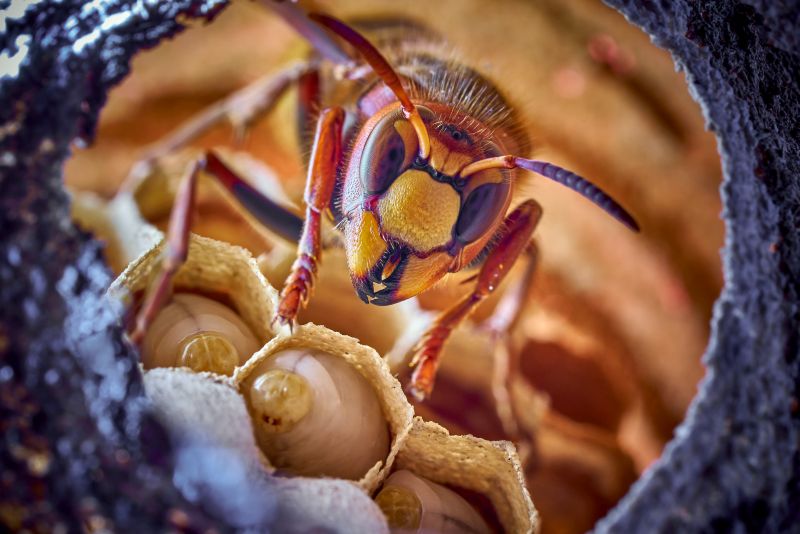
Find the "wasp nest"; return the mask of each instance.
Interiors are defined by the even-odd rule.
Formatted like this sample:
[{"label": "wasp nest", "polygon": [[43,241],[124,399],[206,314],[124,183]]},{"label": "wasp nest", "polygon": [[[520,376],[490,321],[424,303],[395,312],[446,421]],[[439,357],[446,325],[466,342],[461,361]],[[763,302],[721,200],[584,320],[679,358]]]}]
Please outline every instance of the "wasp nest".
[{"label": "wasp nest", "polygon": [[[536,527],[536,515],[519,474],[519,464],[511,444],[488,442],[477,438],[450,436],[435,424],[412,420],[413,410],[383,357],[354,339],[313,323],[274,332],[270,325],[277,296],[249,254],[241,248],[193,235],[187,261],[175,277],[175,293],[153,322],[143,344],[145,388],[157,414],[179,445],[175,484],[188,495],[201,495],[209,511],[241,526],[257,523],[269,500],[283,521],[341,532],[387,532],[398,526],[418,524],[418,528],[452,532],[453,523],[477,531],[528,532]],[[132,263],[109,289],[110,296],[135,304],[159,269],[163,244],[159,244]],[[196,475],[211,460],[227,473],[220,480]],[[233,506],[224,498],[234,480],[243,499]],[[236,353],[235,365],[221,365]],[[183,323],[191,325],[188,335],[180,328]],[[224,341],[212,338],[225,330]],[[406,509],[412,518],[403,519]]]}]

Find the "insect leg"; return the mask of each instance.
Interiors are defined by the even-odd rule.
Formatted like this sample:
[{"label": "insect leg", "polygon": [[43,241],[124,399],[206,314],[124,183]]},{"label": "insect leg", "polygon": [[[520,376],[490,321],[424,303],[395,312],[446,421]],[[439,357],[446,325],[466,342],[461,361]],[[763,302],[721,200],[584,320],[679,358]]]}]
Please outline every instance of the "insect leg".
[{"label": "insect leg", "polygon": [[342,108],[331,108],[322,111],[318,120],[304,198],[307,206],[304,226],[298,246],[298,254],[280,296],[279,305],[274,320],[283,325],[293,325],[300,309],[305,306],[312,290],[320,257],[321,245],[321,230],[322,214],[329,206],[337,177],[337,169],[342,153],[342,128],[345,115]]},{"label": "insect leg", "polygon": [[261,0],[263,4],[280,16],[312,45],[317,52],[327,60],[337,64],[346,65],[352,65],[355,58],[342,48],[336,40],[324,29],[310,20],[304,10],[293,3],[273,0]]},{"label": "insect leg", "polygon": [[156,280],[149,288],[143,305],[136,317],[134,328],[130,335],[131,341],[138,345],[143,339],[148,327],[169,297],[171,292],[171,286],[173,277],[186,260],[188,253],[189,234],[195,202],[198,173],[202,167],[202,161],[196,161],[189,166],[186,173],[181,182],[174,206],[171,213],[161,268]]},{"label": "insect leg", "polygon": [[[308,157],[314,136],[315,120],[320,109],[320,76],[319,71],[314,70],[306,73],[300,77],[297,82],[298,92],[298,103],[296,115],[297,130],[299,134],[299,139],[304,158]],[[304,159],[304,164],[307,165],[308,161]]]},{"label": "insect leg", "polygon": [[541,207],[533,200],[528,200],[516,208],[504,221],[502,235],[486,259],[477,276],[477,283],[473,292],[437,317],[414,349],[415,355],[410,365],[415,366],[408,392],[420,401],[431,394],[439,361],[439,357],[444,344],[452,331],[456,327],[487,297],[495,290],[528,244],[541,215]]},{"label": "insect leg", "polygon": [[206,165],[205,170],[219,182],[241,205],[254,218],[265,227],[281,237],[293,243],[297,243],[301,237],[303,226],[303,219],[293,212],[260,192],[242,178],[219,158],[214,151],[207,151],[206,156]]},{"label": "insect leg", "polygon": [[524,252],[528,256],[525,272],[504,293],[494,312],[479,328],[489,333],[494,342],[492,389],[496,412],[506,433],[516,444],[521,457],[528,455],[532,449],[532,438],[519,423],[520,416],[512,399],[512,385],[519,368],[519,347],[514,342],[513,332],[525,308],[534,278],[538,259],[538,249],[532,240]]},{"label": "insect leg", "polygon": [[160,158],[184,146],[223,120],[227,120],[239,135],[267,113],[286,90],[302,76],[317,69],[316,63],[310,61],[302,61],[294,64],[275,74],[268,75],[247,86],[205,109],[182,124],[172,132],[146,149],[142,158],[137,162],[123,185],[124,189],[133,189],[138,182],[150,174]]}]

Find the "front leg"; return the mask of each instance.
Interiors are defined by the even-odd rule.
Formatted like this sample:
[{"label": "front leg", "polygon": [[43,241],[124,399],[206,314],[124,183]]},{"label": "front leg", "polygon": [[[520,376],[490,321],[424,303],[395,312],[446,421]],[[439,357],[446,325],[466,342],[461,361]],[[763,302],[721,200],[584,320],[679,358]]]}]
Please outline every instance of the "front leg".
[{"label": "front leg", "polygon": [[305,306],[311,294],[320,258],[322,213],[329,207],[337,177],[337,170],[342,154],[342,128],[345,115],[342,107],[323,110],[318,120],[304,198],[307,206],[304,226],[298,246],[298,254],[280,296],[279,305],[274,320],[283,325],[294,325],[300,309]]},{"label": "front leg", "polygon": [[531,241],[525,250],[527,265],[524,273],[505,292],[493,313],[479,328],[487,333],[493,341],[494,348],[493,361],[492,388],[495,410],[506,434],[515,444],[524,466],[533,451],[533,437],[520,423],[522,418],[517,405],[512,399],[512,387],[518,376],[520,349],[514,341],[513,333],[520,320],[528,302],[537,266],[538,252],[535,242]]},{"label": "front leg", "polygon": [[541,215],[541,208],[532,198],[518,206],[504,221],[501,237],[488,256],[480,270],[475,288],[470,294],[439,316],[414,348],[415,355],[410,365],[415,366],[408,392],[418,400],[422,400],[432,392],[435,376],[439,363],[439,357],[444,344],[452,331],[487,297],[496,289],[528,244]]}]

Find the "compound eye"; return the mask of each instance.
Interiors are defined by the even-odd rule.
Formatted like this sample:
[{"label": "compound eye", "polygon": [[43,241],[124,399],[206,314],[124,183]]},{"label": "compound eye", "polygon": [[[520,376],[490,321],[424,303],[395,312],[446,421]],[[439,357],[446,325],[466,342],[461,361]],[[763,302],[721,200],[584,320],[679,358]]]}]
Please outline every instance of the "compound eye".
[{"label": "compound eye", "polygon": [[503,216],[502,212],[510,192],[510,185],[506,182],[493,182],[481,185],[471,192],[461,208],[455,230],[455,237],[461,244],[468,244],[483,236]]},{"label": "compound eye", "polygon": [[386,190],[391,184],[414,160],[418,151],[418,141],[412,125],[398,111],[389,114],[378,122],[370,134],[365,146],[360,165],[360,176],[362,184],[367,194],[379,194]]}]

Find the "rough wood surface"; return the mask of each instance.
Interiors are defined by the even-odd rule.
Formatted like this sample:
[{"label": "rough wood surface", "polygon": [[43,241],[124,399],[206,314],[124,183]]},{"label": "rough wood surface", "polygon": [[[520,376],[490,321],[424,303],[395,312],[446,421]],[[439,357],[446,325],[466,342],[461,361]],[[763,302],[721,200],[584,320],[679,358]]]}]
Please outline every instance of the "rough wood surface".
[{"label": "rough wood surface", "polygon": [[798,7],[769,1],[667,2],[622,1],[609,1],[653,36],[655,43],[671,51],[679,67],[686,71],[692,91],[703,106],[709,127],[718,136],[725,177],[722,189],[727,236],[724,252],[725,288],[715,307],[712,337],[704,359],[709,371],[685,422],[680,426],[659,463],[642,478],[620,504],[596,529],[600,532],[679,532],[714,531],[783,532],[800,530],[800,412],[797,405],[800,388],[799,318],[800,286],[800,124],[797,111],[800,103],[800,63]]}]

